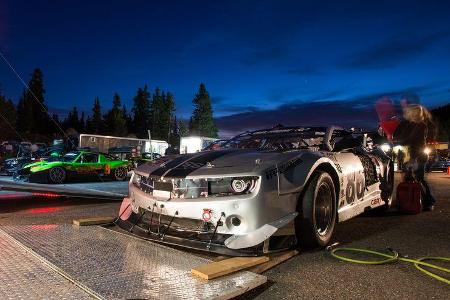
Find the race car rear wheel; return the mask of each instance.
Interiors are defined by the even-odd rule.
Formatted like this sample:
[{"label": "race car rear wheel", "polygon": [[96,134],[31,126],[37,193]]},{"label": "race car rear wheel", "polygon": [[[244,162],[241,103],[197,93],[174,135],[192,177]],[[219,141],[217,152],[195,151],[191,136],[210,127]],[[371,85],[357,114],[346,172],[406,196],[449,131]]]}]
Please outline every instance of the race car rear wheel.
[{"label": "race car rear wheel", "polygon": [[63,168],[59,167],[55,167],[49,170],[48,178],[51,184],[52,183],[59,184],[64,182],[66,178],[66,172]]},{"label": "race car rear wheel", "polygon": [[296,233],[300,246],[311,248],[321,246],[326,246],[329,242],[333,233],[336,221],[336,193],[333,180],[328,173],[319,171],[314,173],[299,204],[298,210],[299,214],[296,220]]},{"label": "race car rear wheel", "polygon": [[119,167],[113,170],[113,176],[116,181],[124,181],[126,179],[127,175],[127,169],[123,167]]}]

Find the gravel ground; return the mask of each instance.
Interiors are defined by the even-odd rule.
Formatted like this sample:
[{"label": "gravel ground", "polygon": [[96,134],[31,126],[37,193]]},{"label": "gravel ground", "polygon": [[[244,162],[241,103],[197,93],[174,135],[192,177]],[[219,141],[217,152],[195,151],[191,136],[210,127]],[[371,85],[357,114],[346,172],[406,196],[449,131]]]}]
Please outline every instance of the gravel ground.
[{"label": "gravel ground", "polygon": [[[242,299],[317,299],[368,299],[392,298],[397,299],[450,299],[450,286],[424,275],[408,263],[398,263],[380,266],[362,266],[338,261],[331,257],[327,251],[318,250],[314,251],[303,251],[297,256],[265,273],[268,278],[268,283],[240,297]],[[438,172],[427,175],[437,202],[434,212],[427,212],[417,215],[400,215],[394,211],[381,215],[364,215],[338,225],[334,240],[342,246],[366,248],[381,250],[389,247],[412,259],[424,256],[443,256],[450,257],[450,176]],[[69,198],[61,198],[49,199],[26,197],[22,195],[0,192],[0,225],[37,224],[52,224],[71,223],[74,218],[97,216],[115,216],[121,203],[104,201]]]}]

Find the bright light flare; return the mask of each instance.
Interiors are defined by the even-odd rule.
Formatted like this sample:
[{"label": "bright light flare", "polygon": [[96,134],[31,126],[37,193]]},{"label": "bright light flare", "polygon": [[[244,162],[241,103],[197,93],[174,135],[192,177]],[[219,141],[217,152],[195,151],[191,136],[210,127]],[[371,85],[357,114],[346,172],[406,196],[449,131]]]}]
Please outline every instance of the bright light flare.
[{"label": "bright light flare", "polygon": [[381,150],[384,150],[382,151],[387,152],[391,150],[391,146],[388,144],[383,144],[380,146]]},{"label": "bright light flare", "polygon": [[429,155],[431,153],[431,149],[427,147],[427,148],[424,149],[424,153],[427,155]]}]

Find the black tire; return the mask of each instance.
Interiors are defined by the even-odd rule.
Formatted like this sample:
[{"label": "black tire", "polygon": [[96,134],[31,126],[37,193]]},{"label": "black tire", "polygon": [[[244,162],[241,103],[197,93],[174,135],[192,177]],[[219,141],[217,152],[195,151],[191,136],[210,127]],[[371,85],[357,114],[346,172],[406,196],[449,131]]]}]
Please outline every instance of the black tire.
[{"label": "black tire", "polygon": [[112,175],[114,179],[114,180],[119,181],[124,181],[126,179],[128,171],[126,168],[123,167],[119,167],[112,170]]},{"label": "black tire", "polygon": [[326,172],[316,171],[312,176],[307,186],[302,199],[299,199],[298,209],[299,215],[296,219],[295,225],[297,238],[300,246],[308,248],[323,247],[327,245],[330,241],[335,227],[337,212],[337,202],[335,186],[330,175]]},{"label": "black tire", "polygon": [[48,175],[48,179],[50,183],[56,184],[60,184],[65,182],[67,175],[67,174],[64,168],[59,167],[55,167],[51,169],[50,168]]}]

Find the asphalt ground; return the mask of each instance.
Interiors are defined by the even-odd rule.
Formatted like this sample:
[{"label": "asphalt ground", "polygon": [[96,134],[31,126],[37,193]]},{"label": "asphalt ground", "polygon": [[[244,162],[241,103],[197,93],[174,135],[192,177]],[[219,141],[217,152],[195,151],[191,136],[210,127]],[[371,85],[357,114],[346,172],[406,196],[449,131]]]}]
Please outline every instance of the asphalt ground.
[{"label": "asphalt ground", "polygon": [[[380,266],[369,266],[357,265],[336,260],[325,250],[302,250],[299,255],[265,273],[269,280],[266,284],[240,297],[242,299],[383,299],[450,299],[450,286],[425,275],[407,263],[397,263]],[[425,256],[441,256],[450,257],[450,176],[442,173],[432,173],[427,176],[433,193],[437,200],[435,210],[417,215],[402,215],[393,210],[381,215],[366,214],[337,225],[333,242],[345,247],[366,248],[376,250],[391,248],[410,258],[417,258]],[[0,192],[0,225],[60,224],[71,223],[74,218],[97,216],[115,216],[121,203],[115,201],[103,201],[88,199],[64,198],[38,198],[18,193]]]}]

